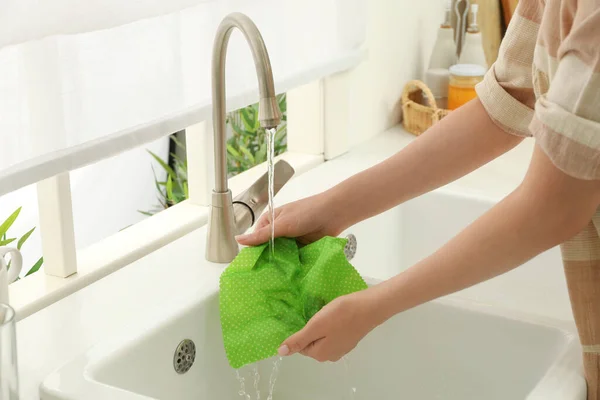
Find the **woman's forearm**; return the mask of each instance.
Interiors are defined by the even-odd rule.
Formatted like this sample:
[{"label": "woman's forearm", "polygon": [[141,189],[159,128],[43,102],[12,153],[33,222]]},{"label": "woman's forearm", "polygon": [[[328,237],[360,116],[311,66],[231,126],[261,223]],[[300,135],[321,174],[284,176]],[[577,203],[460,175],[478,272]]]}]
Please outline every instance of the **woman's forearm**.
[{"label": "woman's forearm", "polygon": [[588,223],[598,207],[600,189],[597,182],[576,180],[557,170],[537,147],[528,176],[520,187],[432,255],[404,272],[375,288],[374,292],[377,300],[380,322],[398,313],[431,300],[463,289],[509,271],[542,252],[561,243],[576,234]]},{"label": "woman's forearm", "polygon": [[475,100],[453,112],[396,155],[377,165],[352,177],[326,192],[325,196],[340,214],[336,215],[343,229],[363,220],[378,214],[403,202],[444,185],[467,174],[513,148],[520,142],[521,138],[505,133],[492,122],[479,100]]}]

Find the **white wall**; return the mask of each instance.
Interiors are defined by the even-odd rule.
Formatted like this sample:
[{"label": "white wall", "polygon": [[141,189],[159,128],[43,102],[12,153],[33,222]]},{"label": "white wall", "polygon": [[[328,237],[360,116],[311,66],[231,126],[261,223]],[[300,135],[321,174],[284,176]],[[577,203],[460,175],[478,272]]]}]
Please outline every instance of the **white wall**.
[{"label": "white wall", "polygon": [[397,124],[400,120],[401,110],[400,98],[405,83],[413,79],[422,79],[422,75],[427,64],[437,35],[437,29],[443,20],[444,0],[413,1],[409,0],[368,0],[368,11],[367,38],[365,45],[368,51],[368,60],[348,74],[349,84],[349,104],[348,145],[352,147]]}]

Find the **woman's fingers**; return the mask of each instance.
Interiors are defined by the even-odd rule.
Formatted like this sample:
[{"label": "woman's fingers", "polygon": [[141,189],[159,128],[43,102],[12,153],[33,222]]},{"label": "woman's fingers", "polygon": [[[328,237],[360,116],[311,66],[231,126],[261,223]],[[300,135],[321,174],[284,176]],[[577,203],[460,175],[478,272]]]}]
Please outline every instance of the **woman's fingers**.
[{"label": "woman's fingers", "polygon": [[[248,246],[256,246],[267,242],[271,236],[271,229],[270,214],[263,214],[257,223],[256,227],[252,233],[237,236],[236,239],[240,244]],[[286,229],[286,225],[278,222],[277,220],[281,212],[280,209],[275,209],[275,237],[284,236],[287,234]]]},{"label": "woman's fingers", "polygon": [[[255,231],[260,229],[268,225],[270,225],[271,221],[271,217],[270,213],[264,213],[259,219],[254,229]],[[276,220],[279,213],[278,210],[276,210]]]},{"label": "woman's fingers", "polygon": [[310,347],[314,347],[322,337],[318,332],[316,325],[309,322],[303,329],[286,339],[278,350],[278,354],[281,356],[287,356],[308,351]]},{"label": "woman's fingers", "polygon": [[253,232],[248,234],[236,236],[236,240],[241,244],[247,246],[256,246],[265,243],[270,239],[271,233],[270,224],[260,229],[256,230]]}]

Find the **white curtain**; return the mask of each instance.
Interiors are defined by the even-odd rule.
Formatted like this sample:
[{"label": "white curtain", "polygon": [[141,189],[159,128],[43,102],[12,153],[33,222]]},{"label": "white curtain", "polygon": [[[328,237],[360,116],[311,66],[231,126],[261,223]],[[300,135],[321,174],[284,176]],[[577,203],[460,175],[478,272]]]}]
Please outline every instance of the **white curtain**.
[{"label": "white curtain", "polygon": [[0,6],[0,47],[17,44],[56,35],[81,33],[111,28],[143,19],[165,15],[211,0],[73,0],[3,0]]},{"label": "white curtain", "polygon": [[[317,69],[358,48],[364,39],[365,0],[70,0],[6,0],[0,3],[0,195],[36,182],[53,174],[85,165],[153,141],[194,121],[198,122],[210,116],[210,58],[214,33],[218,24],[227,13],[237,11],[246,13],[256,22],[264,37],[271,56],[276,82]],[[234,35],[229,52],[227,73],[228,93],[246,93],[256,88],[256,78],[249,51],[239,35]]]}]

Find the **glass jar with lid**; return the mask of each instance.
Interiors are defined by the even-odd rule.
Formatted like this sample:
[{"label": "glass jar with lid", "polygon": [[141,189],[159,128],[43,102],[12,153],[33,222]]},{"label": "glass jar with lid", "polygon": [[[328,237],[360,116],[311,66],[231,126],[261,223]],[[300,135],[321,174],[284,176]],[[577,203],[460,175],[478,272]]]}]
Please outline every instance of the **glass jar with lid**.
[{"label": "glass jar with lid", "polygon": [[458,108],[473,99],[477,97],[475,86],[482,81],[487,69],[483,66],[472,64],[458,64],[450,67],[449,71],[450,75],[449,79],[448,98],[448,108],[451,110]]}]

